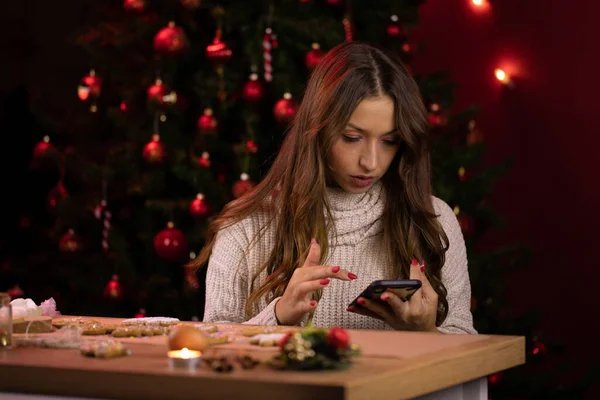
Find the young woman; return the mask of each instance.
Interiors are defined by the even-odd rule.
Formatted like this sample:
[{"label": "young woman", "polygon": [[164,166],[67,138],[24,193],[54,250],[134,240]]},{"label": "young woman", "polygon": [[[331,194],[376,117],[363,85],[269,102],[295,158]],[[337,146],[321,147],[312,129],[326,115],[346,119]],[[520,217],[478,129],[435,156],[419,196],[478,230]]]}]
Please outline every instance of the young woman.
[{"label": "young woman", "polygon": [[[429,152],[426,144],[427,116],[417,85],[400,63],[379,49],[365,43],[351,42],[339,45],[327,53],[310,78],[301,106],[270,172],[251,192],[227,205],[209,227],[206,245],[193,263],[197,268],[208,264],[204,321],[221,321],[267,325],[305,325],[310,318],[313,326],[361,329],[388,329],[462,333],[475,333],[470,312],[471,291],[464,240],[455,215],[448,205],[431,194]],[[420,279],[423,285],[406,303],[389,291],[376,300],[360,298],[356,307],[348,306],[374,279]]]}]

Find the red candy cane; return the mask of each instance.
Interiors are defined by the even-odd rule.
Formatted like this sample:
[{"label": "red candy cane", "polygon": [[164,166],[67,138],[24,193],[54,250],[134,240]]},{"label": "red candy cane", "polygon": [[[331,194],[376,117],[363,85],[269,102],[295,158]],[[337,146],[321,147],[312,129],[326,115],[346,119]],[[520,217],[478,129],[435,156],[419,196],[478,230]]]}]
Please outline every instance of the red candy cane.
[{"label": "red candy cane", "polygon": [[108,240],[109,233],[111,225],[110,221],[112,216],[110,212],[107,208],[107,204],[105,200],[102,200],[100,204],[95,208],[94,213],[95,217],[100,220],[103,219],[102,243],[102,248],[104,252],[108,252],[109,247]]},{"label": "red candy cane", "polygon": [[272,82],[272,59],[271,55],[272,43],[271,44],[272,36],[272,32],[271,28],[267,28],[263,40],[263,47],[264,69],[264,78],[266,82]]}]

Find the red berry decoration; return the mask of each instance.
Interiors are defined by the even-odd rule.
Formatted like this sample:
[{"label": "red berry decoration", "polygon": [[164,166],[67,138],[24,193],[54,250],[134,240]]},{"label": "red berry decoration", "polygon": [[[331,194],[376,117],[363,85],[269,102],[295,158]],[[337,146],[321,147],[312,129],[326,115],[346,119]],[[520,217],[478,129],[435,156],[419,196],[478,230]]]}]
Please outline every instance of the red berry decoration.
[{"label": "red berry decoration", "polygon": [[330,345],[339,350],[343,350],[348,348],[350,344],[350,337],[348,333],[345,329],[341,328],[333,328],[329,330],[327,336],[327,340]]},{"label": "red berry decoration", "polygon": [[188,255],[188,244],[184,233],[180,230],[174,227],[173,222],[168,222],[167,227],[158,233],[155,237],[153,243],[157,255],[163,260],[171,262],[177,262],[182,260]]}]

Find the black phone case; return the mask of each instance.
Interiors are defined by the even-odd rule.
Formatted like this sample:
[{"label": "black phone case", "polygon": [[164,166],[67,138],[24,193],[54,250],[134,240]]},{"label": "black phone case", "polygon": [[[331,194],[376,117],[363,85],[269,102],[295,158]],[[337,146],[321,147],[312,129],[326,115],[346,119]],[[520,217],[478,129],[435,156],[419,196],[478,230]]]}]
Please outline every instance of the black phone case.
[{"label": "black phone case", "polygon": [[350,305],[355,307],[360,306],[355,302],[360,296],[368,299],[378,299],[379,296],[387,290],[397,295],[401,300],[406,301],[421,287],[422,283],[420,280],[379,280],[373,282],[358,296],[354,300]]}]

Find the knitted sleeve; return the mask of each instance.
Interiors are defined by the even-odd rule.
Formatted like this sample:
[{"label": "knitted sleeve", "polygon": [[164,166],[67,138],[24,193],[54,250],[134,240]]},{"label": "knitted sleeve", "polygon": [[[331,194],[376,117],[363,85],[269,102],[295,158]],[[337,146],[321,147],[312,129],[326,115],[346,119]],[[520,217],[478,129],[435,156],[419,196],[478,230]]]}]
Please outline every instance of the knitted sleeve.
[{"label": "knitted sleeve", "polygon": [[449,311],[447,317],[438,329],[442,333],[459,333],[478,334],[474,328],[472,315],[470,310],[471,298],[471,290],[466,249],[463,235],[456,216],[451,208],[443,200],[433,197],[433,204],[440,223],[449,240],[449,248],[445,255],[445,263],[442,269],[442,281],[446,288]]},{"label": "knitted sleeve", "polygon": [[274,299],[255,316],[247,320],[245,312],[245,306],[249,292],[250,276],[249,269],[245,255],[245,251],[249,242],[241,224],[237,224],[220,231],[217,236],[208,265],[206,281],[206,294],[204,315],[203,322],[221,322],[240,323],[258,325],[277,325],[274,308],[279,298]]}]

